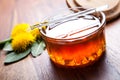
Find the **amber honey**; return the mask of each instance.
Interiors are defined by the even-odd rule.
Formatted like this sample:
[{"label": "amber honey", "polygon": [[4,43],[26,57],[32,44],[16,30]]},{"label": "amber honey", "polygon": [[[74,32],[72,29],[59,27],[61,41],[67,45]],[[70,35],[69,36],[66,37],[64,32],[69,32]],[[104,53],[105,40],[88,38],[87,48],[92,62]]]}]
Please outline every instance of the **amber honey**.
[{"label": "amber honey", "polygon": [[[83,67],[91,64],[98,60],[101,56],[105,50],[105,38],[104,33],[105,19],[102,18],[105,18],[103,13],[100,13],[98,17],[98,14],[97,17],[92,15],[86,15],[80,19],[75,19],[56,25],[57,26],[52,25],[52,27],[48,29],[44,30],[41,30],[42,36],[45,41],[47,49],[49,55],[51,60],[56,64],[60,66],[69,67]],[[96,19],[91,19],[91,22],[90,20],[90,16],[94,17]],[[70,24],[69,27],[65,27],[69,25],[67,24]],[[97,19],[97,23],[95,22]],[[72,29],[69,28],[73,27],[72,28]],[[74,27],[77,26],[79,27]],[[83,26],[82,28],[80,27]],[[99,16],[99,20],[98,18]],[[89,17],[89,21],[88,19]],[[86,26],[87,24],[87,28]],[[81,22],[83,23],[80,23]],[[92,27],[94,28],[91,28]]]}]

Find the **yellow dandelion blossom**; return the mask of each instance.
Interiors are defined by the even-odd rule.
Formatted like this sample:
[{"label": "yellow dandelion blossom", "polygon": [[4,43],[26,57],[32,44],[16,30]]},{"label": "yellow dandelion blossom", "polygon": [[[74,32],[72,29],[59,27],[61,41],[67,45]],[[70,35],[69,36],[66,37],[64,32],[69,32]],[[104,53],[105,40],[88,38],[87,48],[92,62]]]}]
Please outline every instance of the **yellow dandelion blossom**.
[{"label": "yellow dandelion blossom", "polygon": [[11,36],[13,38],[18,34],[25,32],[29,32],[31,29],[29,24],[22,23],[24,24],[18,24],[12,29]]},{"label": "yellow dandelion blossom", "polygon": [[36,38],[34,39],[40,39],[41,38],[41,34],[40,33],[39,28],[35,28],[29,32]]},{"label": "yellow dandelion blossom", "polygon": [[23,32],[25,33],[21,33],[14,37],[12,41],[12,46],[13,50],[17,52],[21,52],[27,50],[30,45],[35,41],[35,39],[32,34],[31,34],[27,32]]}]

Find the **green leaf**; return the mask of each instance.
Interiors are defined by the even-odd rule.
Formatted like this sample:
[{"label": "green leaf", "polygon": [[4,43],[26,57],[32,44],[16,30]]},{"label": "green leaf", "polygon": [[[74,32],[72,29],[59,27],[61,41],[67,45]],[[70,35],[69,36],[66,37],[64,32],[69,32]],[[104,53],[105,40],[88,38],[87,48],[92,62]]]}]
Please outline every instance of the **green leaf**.
[{"label": "green leaf", "polygon": [[8,63],[6,64],[16,62],[24,58],[30,53],[30,49],[29,49],[24,52],[18,53],[12,52],[7,55],[4,63],[6,63],[4,64]]},{"label": "green leaf", "polygon": [[13,51],[11,44],[11,42],[9,41],[7,42],[6,42],[3,48],[3,50],[8,51]]},{"label": "green leaf", "polygon": [[0,45],[12,40],[13,39],[9,38],[7,39],[6,39],[2,41],[0,41]]},{"label": "green leaf", "polygon": [[2,49],[4,47],[5,43],[12,40],[10,37],[9,39],[8,39],[1,41],[0,42],[0,49]]},{"label": "green leaf", "polygon": [[45,43],[42,41],[38,42],[40,43],[37,42],[33,43],[32,47],[31,48],[31,53],[33,57],[37,57],[38,56],[44,51],[45,47]]}]

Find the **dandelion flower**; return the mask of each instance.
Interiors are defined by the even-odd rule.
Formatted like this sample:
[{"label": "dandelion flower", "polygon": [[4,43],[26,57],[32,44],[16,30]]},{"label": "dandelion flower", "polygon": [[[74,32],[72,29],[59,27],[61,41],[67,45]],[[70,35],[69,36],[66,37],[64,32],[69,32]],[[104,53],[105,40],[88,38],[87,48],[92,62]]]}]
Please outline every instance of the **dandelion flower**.
[{"label": "dandelion flower", "polygon": [[18,34],[26,32],[29,32],[31,29],[29,24],[28,24],[22,23],[24,24],[19,24],[17,25],[12,29],[11,36],[13,38]]},{"label": "dandelion flower", "polygon": [[27,32],[23,32],[25,33],[16,34],[18,35],[14,37],[12,41],[12,47],[14,51],[18,52],[22,52],[28,49],[28,47],[32,45],[32,44],[35,40],[35,39],[32,34],[31,34]]},{"label": "dandelion flower", "polygon": [[40,39],[41,38],[41,34],[40,33],[39,28],[35,28],[29,32],[36,38],[34,39]]}]

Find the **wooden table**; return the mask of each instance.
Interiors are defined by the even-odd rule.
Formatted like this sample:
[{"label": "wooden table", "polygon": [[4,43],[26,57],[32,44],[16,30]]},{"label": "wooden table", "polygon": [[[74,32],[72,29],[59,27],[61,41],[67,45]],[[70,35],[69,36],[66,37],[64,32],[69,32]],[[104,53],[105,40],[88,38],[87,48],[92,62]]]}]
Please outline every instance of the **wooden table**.
[{"label": "wooden table", "polygon": [[[85,68],[68,69],[60,68],[56,67],[50,60],[48,55],[46,51],[40,56],[36,58],[32,58],[30,54],[27,58],[13,64],[7,65],[5,67],[4,63],[5,55],[4,56],[5,51],[0,50],[0,80],[120,80],[120,36],[119,38],[120,30],[120,18],[117,18],[117,19],[107,24],[105,31],[107,47],[105,53],[100,60],[93,65]],[[13,26],[18,23],[27,23],[31,24],[31,25],[36,23],[43,19],[43,17],[47,16],[55,12],[57,12],[57,10],[63,8],[67,8],[65,1],[66,0],[0,0],[0,40],[3,40],[9,37]]]}]

